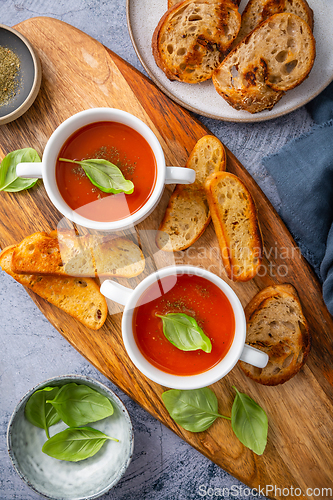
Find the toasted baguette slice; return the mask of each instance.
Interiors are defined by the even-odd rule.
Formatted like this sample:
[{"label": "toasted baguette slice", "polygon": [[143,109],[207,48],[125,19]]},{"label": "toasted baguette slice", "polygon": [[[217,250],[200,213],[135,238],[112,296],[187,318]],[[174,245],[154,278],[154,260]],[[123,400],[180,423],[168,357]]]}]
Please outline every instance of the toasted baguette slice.
[{"label": "toasted baguette slice", "polygon": [[36,232],[23,239],[21,243],[16,246],[13,252],[12,261],[12,270],[18,274],[40,274],[66,276],[73,274],[83,277],[94,277],[95,273],[90,249],[84,244],[81,238],[76,238],[68,235],[62,243],[60,251],[58,238],[55,236],[52,237],[45,232]]},{"label": "toasted baguette slice", "polygon": [[14,250],[12,260],[12,270],[19,274],[40,274],[62,276],[93,277],[101,276],[106,277],[116,276],[121,277],[135,277],[144,270],[145,262],[143,255],[139,247],[129,240],[107,236],[98,237],[94,235],[76,236],[71,232],[52,232],[50,236],[44,232],[35,233],[25,238]]},{"label": "toasted baguette slice", "polygon": [[194,183],[186,186],[177,185],[171,196],[163,219],[160,225],[156,240],[157,246],[164,251],[177,251],[186,249],[194,243],[203,233],[210,222],[211,218],[204,188],[204,183],[208,175],[219,170],[225,170],[226,164],[226,155],[224,147],[220,141],[214,136],[208,135],[201,138],[196,144],[191,153],[187,162],[186,167],[194,169],[196,173],[196,179]]},{"label": "toasted baguette slice", "polygon": [[241,361],[239,363],[245,374],[256,382],[266,385],[276,385],[284,383],[295,375],[304,364],[309,353],[311,345],[311,337],[306,319],[303,314],[299,298],[296,289],[289,284],[270,286],[260,291],[250,302],[245,309],[247,321],[247,328],[246,343],[267,353],[270,358],[265,368],[259,369]]},{"label": "toasted baguette slice", "polygon": [[256,275],[262,260],[262,241],[255,204],[249,191],[236,175],[226,172],[216,172],[207,178],[205,185],[208,202],[225,269],[229,278],[235,281],[248,281]]},{"label": "toasted baguette slice", "polygon": [[100,277],[124,277],[128,278],[135,277],[142,273],[145,267],[145,260],[141,249],[134,243],[128,239],[118,237],[116,238],[91,236],[90,241],[95,264],[96,275]]},{"label": "toasted baguette slice", "polygon": [[273,0],[249,0],[242,14],[241,21],[241,28],[233,44],[233,48],[254,29],[271,16],[278,13],[287,12],[296,14],[304,20],[310,27],[313,31],[313,12],[306,1],[307,0]]},{"label": "toasted baguette slice", "polygon": [[285,92],[301,84],[312,69],[315,57],[315,41],[309,25],[302,19],[294,14],[288,13],[274,14],[254,30],[233,49],[213,74],[213,83],[218,93],[232,106],[236,109],[240,109],[253,113],[272,108],[281,98]]},{"label": "toasted baguette slice", "polygon": [[156,63],[164,72],[168,79],[180,81],[193,84],[205,81],[211,77],[213,72],[221,62],[223,55],[230,47],[240,28],[241,17],[236,3],[232,0],[185,0],[166,12],[155,29],[152,40],[152,50]]},{"label": "toasted baguette slice", "polygon": [[0,265],[3,271],[12,276],[16,281],[30,289],[47,301],[61,309],[79,321],[85,326],[94,330],[101,328],[105,321],[108,313],[107,304],[105,298],[101,293],[97,284],[94,279],[88,278],[81,278],[39,275],[18,274],[12,271],[11,265],[13,252],[16,246],[11,246],[3,250],[0,255]]}]

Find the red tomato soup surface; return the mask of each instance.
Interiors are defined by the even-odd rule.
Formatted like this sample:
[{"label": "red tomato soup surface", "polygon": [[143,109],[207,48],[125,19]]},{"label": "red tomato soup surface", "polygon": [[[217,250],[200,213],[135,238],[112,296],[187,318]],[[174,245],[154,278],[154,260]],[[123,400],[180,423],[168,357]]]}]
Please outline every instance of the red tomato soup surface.
[{"label": "red tomato soup surface", "polygon": [[[59,154],[56,166],[56,181],[61,195],[69,207],[85,218],[101,222],[110,222],[120,220],[138,211],[147,201],[151,195],[155,186],[156,178],[156,162],[155,157],[147,141],[137,132],[126,125],[115,122],[104,122],[92,123],[78,130],[65,142]],[[79,160],[99,158],[107,160],[116,165],[120,169],[127,180],[131,180],[134,184],[134,192],[130,194],[118,193],[119,194],[105,193],[91,183],[81,166],[66,162],[60,162],[59,158]]]},{"label": "red tomato soup surface", "polygon": [[[204,278],[195,275],[181,274],[176,276],[168,276],[151,285],[141,296],[134,311],[133,318],[133,326],[134,338],[142,354],[151,364],[165,372],[180,376],[200,374],[215,366],[227,353],[234,339],[235,327],[235,318],[230,302],[224,293],[214,284]],[[169,342],[164,335],[162,319],[156,316],[156,313],[163,315],[170,313],[184,313],[195,318],[198,324],[210,339],[212,344],[212,353],[206,353],[200,349],[195,351],[182,351]]]}]

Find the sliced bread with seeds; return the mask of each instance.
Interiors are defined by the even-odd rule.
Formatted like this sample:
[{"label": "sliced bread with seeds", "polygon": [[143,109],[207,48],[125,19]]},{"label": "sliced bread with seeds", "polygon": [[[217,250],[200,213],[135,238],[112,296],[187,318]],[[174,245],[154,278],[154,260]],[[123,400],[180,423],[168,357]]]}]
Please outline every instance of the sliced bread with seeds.
[{"label": "sliced bread with seeds", "polygon": [[156,240],[157,246],[164,251],[178,251],[186,249],[194,243],[203,233],[210,222],[211,217],[204,188],[204,183],[207,177],[213,172],[225,170],[226,166],[226,153],[223,145],[217,138],[211,135],[206,135],[197,142],[190,155],[186,164],[186,167],[196,170],[196,179],[194,183],[189,185],[177,185],[171,196],[163,219],[159,227]]},{"label": "sliced bread with seeds", "polygon": [[212,78],[216,90],[232,107],[254,113],[272,108],[281,98],[285,92],[301,84],[311,71],[315,57],[315,40],[308,24],[297,15],[290,13],[280,13],[270,17],[255,29],[232,50],[215,71]]},{"label": "sliced bread with seeds", "polygon": [[295,375],[304,364],[310,351],[311,343],[311,337],[307,321],[303,314],[301,304],[296,290],[291,284],[284,284],[267,287],[259,292],[250,302],[245,309],[247,321],[247,328],[246,343],[268,354],[269,360],[265,368],[259,369],[241,361],[239,363],[245,374],[253,380],[264,385],[276,385],[284,383]]},{"label": "sliced bread with seeds", "polygon": [[218,172],[210,175],[205,182],[205,189],[210,210],[221,253],[223,263],[227,274],[230,279],[236,281],[248,281],[256,275],[261,264],[262,256],[262,239],[255,205],[252,196],[242,181],[236,175],[226,172]]},{"label": "sliced bread with seeds", "polygon": [[294,13],[303,19],[310,27],[313,31],[313,11],[305,0],[249,0],[241,16],[241,28],[233,44],[233,48],[254,29],[260,24],[273,15],[278,13],[287,12]]},{"label": "sliced bread with seeds", "polygon": [[236,0],[185,0],[167,11],[161,19],[154,32],[152,40],[152,51],[156,63],[164,72],[168,79],[194,84],[210,79],[213,72],[218,66],[237,35],[240,28],[241,18]]},{"label": "sliced bread with seeds", "polygon": [[11,246],[4,249],[0,254],[0,268],[21,284],[32,290],[41,297],[64,311],[79,321],[87,327],[96,330],[102,327],[107,317],[108,311],[106,301],[94,279],[88,278],[76,278],[72,277],[40,275],[18,274],[14,272],[11,267],[12,257],[15,246]]}]

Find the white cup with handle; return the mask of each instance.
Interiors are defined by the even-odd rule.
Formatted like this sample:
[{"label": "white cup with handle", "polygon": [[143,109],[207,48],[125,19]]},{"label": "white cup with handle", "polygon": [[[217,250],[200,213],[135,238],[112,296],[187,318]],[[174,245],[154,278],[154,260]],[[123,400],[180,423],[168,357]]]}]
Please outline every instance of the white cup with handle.
[{"label": "white cup with handle", "polygon": [[[195,266],[184,265],[182,266],[172,266],[163,268],[151,274],[142,281],[134,290],[124,286],[112,280],[105,280],[101,286],[101,293],[107,298],[125,306],[122,319],[122,335],[125,348],[134,365],[149,379],[166,387],[185,390],[194,389],[205,387],[218,381],[228,374],[239,360],[243,361],[259,368],[264,368],[267,364],[269,358],[267,354],[246,344],[246,321],[243,308],[239,299],[230,286],[222,279],[209,271]],[[176,284],[177,276],[182,274],[195,275],[204,278],[217,286],[224,294],[231,305],[235,321],[234,337],[227,353],[216,365],[204,372],[187,376],[177,375],[163,371],[152,364],[143,354],[137,344],[133,330],[133,314],[140,298],[149,287],[163,278],[173,276],[174,278],[173,284]],[[161,296],[168,291],[159,285]]]},{"label": "white cup with handle", "polygon": [[[46,145],[41,163],[18,163],[16,170],[18,176],[26,178],[39,178],[43,179],[44,186],[51,201],[61,214],[73,222],[84,227],[100,230],[121,230],[132,227],[148,217],[158,204],[166,184],[192,184],[195,180],[195,171],[184,167],[167,167],[162,148],[155,134],[142,120],[127,112],[113,108],[92,108],[78,113],[68,118],[53,132]],[[151,149],[156,161],[156,178],[155,185],[146,203],[137,211],[120,220],[103,222],[84,217],[69,207],[61,195],[56,180],[56,164],[61,150],[66,141],[76,132],[84,126],[97,122],[114,122],[124,124],[138,132],[147,142]]]}]

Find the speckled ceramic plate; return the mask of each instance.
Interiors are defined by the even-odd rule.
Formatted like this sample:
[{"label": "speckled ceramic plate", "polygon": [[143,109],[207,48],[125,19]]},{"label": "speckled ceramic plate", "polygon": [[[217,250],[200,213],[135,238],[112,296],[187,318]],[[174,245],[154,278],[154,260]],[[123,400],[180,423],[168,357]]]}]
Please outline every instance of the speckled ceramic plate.
[{"label": "speckled ceramic plate", "polygon": [[[132,457],[133,449],[133,432],[130,418],[124,405],[114,393],[104,385],[87,377],[76,375],[69,375],[54,378],[46,381],[30,390],[21,400],[15,409],[8,426],[7,439],[8,451],[14,467],[19,475],[33,490],[49,499],[58,500],[71,500],[94,499],[110,490],[120,479],[126,470]],[[110,436],[117,438],[119,442],[107,441],[99,451],[93,457],[77,462],[70,462],[58,460],[48,456],[41,451],[43,445],[46,440],[46,435],[44,430],[33,425],[25,418],[24,411],[26,402],[35,391],[44,387],[63,385],[70,382],[88,385],[108,398],[112,403],[114,410],[113,415],[97,422],[92,423],[91,427],[99,430]],[[49,428],[50,437],[68,427],[61,421],[55,425]]]},{"label": "speckled ceramic plate", "polygon": [[[169,81],[161,70],[156,66],[151,49],[151,41],[154,30],[167,8],[167,0],[127,0],[127,17],[130,34],[134,47],[141,62],[149,75],[159,88],[172,99],[189,110],[211,118],[236,122],[254,122],[272,119],[290,112],[300,107],[318,95],[333,79],[333,0],[307,0],[314,13],[314,32],[317,53],[314,65],[309,77],[298,87],[286,93],[271,111],[264,111],[254,114],[233,109],[216,91],[211,81],[204,82],[200,84],[193,85]],[[242,11],[248,0],[242,0],[239,11]]]}]

